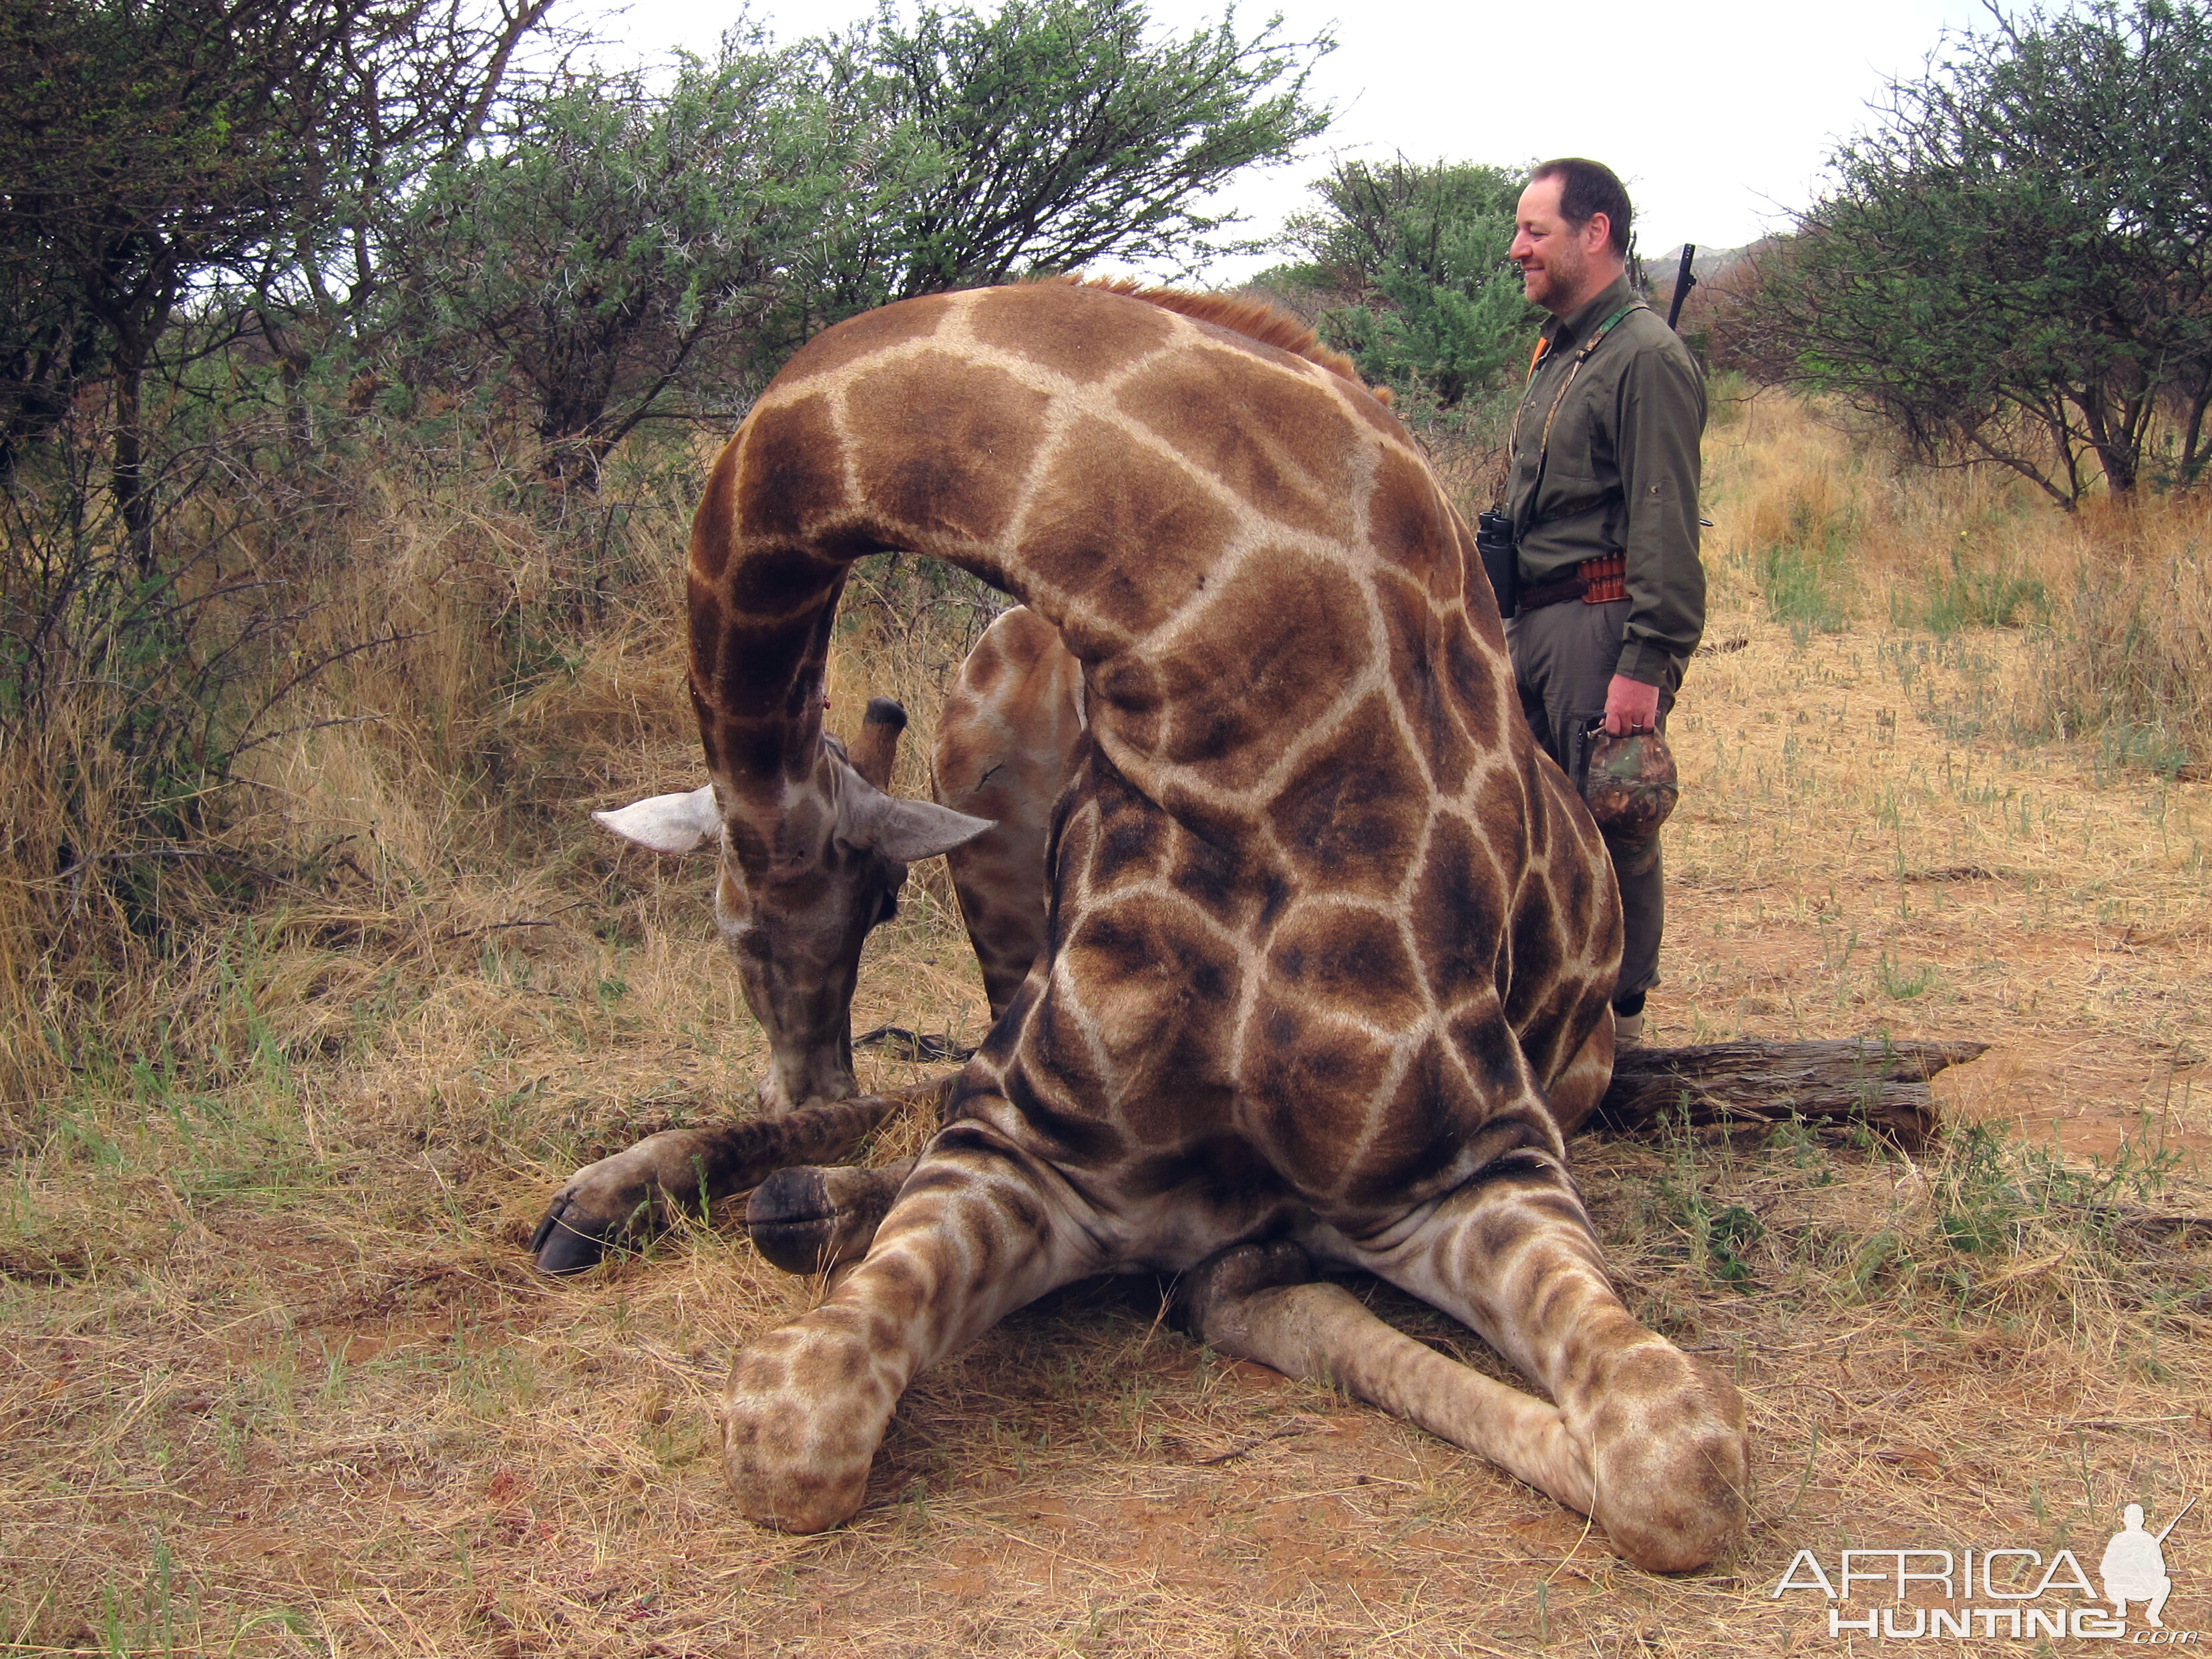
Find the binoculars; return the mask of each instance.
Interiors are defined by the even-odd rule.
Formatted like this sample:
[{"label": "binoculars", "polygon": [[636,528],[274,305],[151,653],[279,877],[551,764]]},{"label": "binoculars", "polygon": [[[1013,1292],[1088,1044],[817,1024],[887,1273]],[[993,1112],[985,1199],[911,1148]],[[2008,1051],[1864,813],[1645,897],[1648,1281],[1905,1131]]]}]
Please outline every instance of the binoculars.
[{"label": "binoculars", "polygon": [[1517,539],[1511,515],[1495,509],[1480,513],[1475,522],[1475,546],[1497,601],[1501,619],[1511,619],[1517,613],[1518,579]]}]

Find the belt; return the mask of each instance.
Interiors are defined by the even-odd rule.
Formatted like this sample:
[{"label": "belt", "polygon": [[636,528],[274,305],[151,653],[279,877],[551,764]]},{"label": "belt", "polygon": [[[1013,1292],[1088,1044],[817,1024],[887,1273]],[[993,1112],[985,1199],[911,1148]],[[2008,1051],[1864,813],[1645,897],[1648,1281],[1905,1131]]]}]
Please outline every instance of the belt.
[{"label": "belt", "polygon": [[1583,561],[1573,575],[1549,583],[1520,588],[1517,608],[1522,611],[1579,599],[1584,604],[1601,604],[1627,598],[1625,580],[1625,553]]}]

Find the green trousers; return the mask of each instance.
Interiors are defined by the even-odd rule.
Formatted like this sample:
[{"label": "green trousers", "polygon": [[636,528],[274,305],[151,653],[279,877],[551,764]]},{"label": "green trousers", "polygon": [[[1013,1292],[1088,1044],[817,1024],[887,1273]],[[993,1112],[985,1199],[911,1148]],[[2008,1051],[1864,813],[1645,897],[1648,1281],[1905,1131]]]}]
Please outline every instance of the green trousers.
[{"label": "green trousers", "polygon": [[[1622,647],[1630,602],[1625,599],[1598,605],[1571,601],[1523,612],[1506,625],[1522,707],[1538,743],[1580,788],[1586,732],[1603,716],[1607,690]],[[1621,895],[1625,948],[1613,1002],[1624,1012],[1640,1011],[1643,995],[1656,981],[1664,920],[1663,877],[1659,836],[1638,840],[1605,836]],[[1663,732],[1675,688],[1662,687],[1657,725]]]}]

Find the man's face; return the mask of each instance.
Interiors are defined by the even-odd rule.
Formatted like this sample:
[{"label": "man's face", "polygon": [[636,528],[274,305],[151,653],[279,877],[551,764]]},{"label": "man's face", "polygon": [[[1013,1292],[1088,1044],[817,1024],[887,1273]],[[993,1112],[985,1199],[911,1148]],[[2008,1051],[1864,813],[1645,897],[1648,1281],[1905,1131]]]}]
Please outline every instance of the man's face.
[{"label": "man's face", "polygon": [[1565,180],[1555,177],[1533,181],[1520,196],[1516,214],[1516,232],[1508,256],[1521,267],[1525,299],[1559,316],[1577,309],[1602,283],[1593,285],[1589,243],[1602,245],[1610,228],[1603,216],[1595,216],[1580,228],[1570,227],[1559,210]]}]

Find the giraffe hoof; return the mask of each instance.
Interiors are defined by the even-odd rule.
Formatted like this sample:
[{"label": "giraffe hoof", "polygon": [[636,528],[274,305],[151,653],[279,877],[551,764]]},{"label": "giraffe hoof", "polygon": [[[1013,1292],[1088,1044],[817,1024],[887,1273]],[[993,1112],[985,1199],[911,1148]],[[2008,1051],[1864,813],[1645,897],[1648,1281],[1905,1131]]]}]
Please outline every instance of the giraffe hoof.
[{"label": "giraffe hoof", "polygon": [[832,1254],[839,1218],[820,1169],[789,1167],[770,1174],[749,1198],[745,1217],[746,1233],[763,1258],[787,1272],[800,1275],[823,1271],[834,1263]]},{"label": "giraffe hoof", "polygon": [[793,1166],[771,1173],[755,1191],[747,1205],[745,1227],[755,1247],[772,1263],[793,1274],[821,1272],[865,1255],[912,1167],[911,1161],[877,1169]]},{"label": "giraffe hoof", "polygon": [[1188,1272],[1182,1280],[1180,1308],[1186,1327],[1217,1346],[1224,1346],[1234,1318],[1225,1323],[1224,1316],[1245,1299],[1262,1291],[1311,1281],[1315,1275],[1310,1260],[1302,1247],[1288,1239],[1271,1243],[1237,1245],[1215,1254]]},{"label": "giraffe hoof", "polygon": [[[670,1188],[690,1172],[682,1170],[679,1156],[690,1145],[680,1135],[664,1133],[577,1171],[554,1195],[530,1243],[538,1269],[554,1275],[580,1273],[597,1264],[610,1249],[657,1231],[663,1224]],[[686,1183],[696,1192],[696,1176]]]},{"label": "giraffe hoof", "polygon": [[567,1218],[568,1202],[566,1194],[557,1195],[532,1237],[529,1247],[538,1271],[556,1277],[581,1273],[598,1264],[605,1254],[606,1241],[603,1236]]}]

